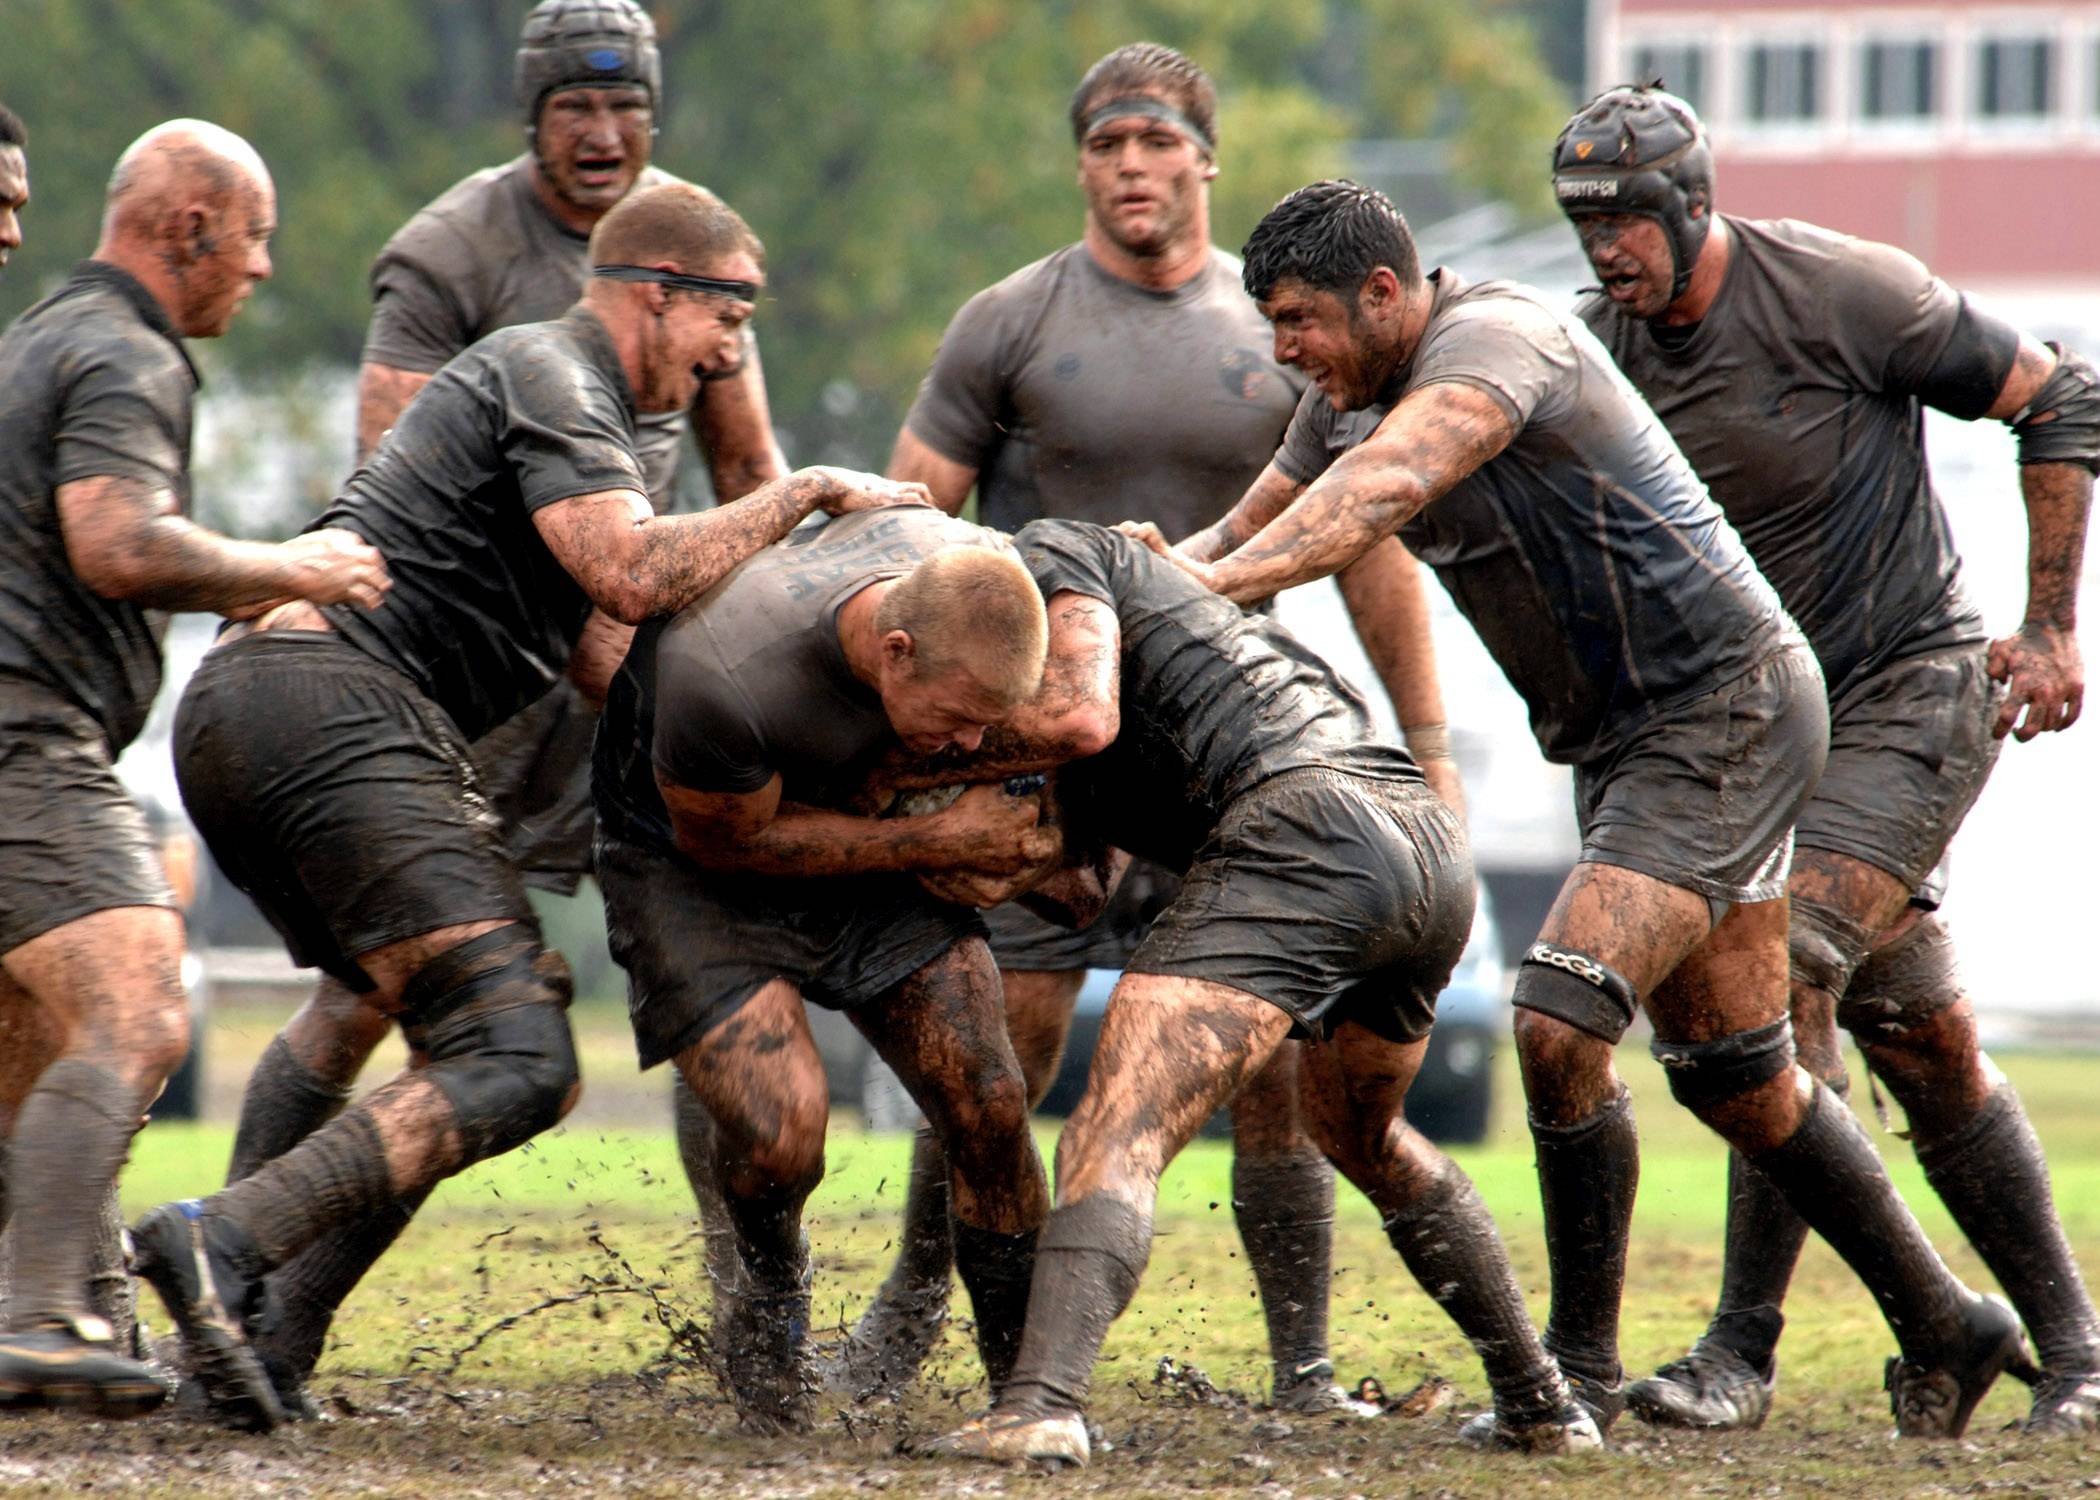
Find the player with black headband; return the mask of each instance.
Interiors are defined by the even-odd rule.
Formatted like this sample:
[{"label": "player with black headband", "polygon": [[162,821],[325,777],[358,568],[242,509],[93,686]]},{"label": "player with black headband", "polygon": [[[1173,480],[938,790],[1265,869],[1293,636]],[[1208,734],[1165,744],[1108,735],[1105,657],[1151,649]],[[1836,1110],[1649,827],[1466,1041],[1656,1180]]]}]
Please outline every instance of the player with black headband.
[{"label": "player with black headband", "polygon": [[634,445],[635,413],[688,407],[703,376],[735,362],[762,278],[760,245],[736,214],[703,190],[677,183],[639,190],[605,216],[592,238],[593,277],[581,301],[559,320],[496,332],[446,366],[316,524],[364,536],[386,559],[396,584],[385,605],[365,613],[289,604],[225,635],[192,676],[176,723],[176,768],[188,810],[224,869],[265,910],[301,964],[319,966],[402,1026],[412,1066],[291,1148],[209,1198],[161,1206],[135,1227],[139,1266],[173,1311],[208,1398],[226,1421],[266,1429],[284,1410],[245,1335],[273,1271],[387,1212],[407,1216],[437,1180],[519,1144],[562,1118],[580,1086],[566,1016],[570,978],[560,956],[544,949],[521,880],[465,750],[467,743],[544,692],[564,666],[594,700],[624,655],[633,624],[678,609],[813,512],[924,500],[919,487],[821,468],[771,482],[737,505],[683,518],[654,515]]},{"label": "player with black headband", "polygon": [[1528,706],[1542,752],[1573,767],[1583,850],[1515,980],[1515,1030],[1536,1147],[1553,1292],[1545,1340],[1585,1403],[1606,1423],[1624,1403],[1616,1339],[1638,1153],[1629,1099],[1613,1068],[1613,1046],[1644,1008],[1675,1097],[1750,1159],[1870,1288],[1899,1340],[1907,1373],[1896,1389],[1897,1430],[1909,1436],[1954,1435],[2019,1346],[2013,1311],[1966,1291],[1939,1260],[1844,1103],[1796,1064],[1787,1012],[1785,883],[1793,823],[1815,787],[1829,735],[1822,677],[1812,653],[1669,435],[1586,329],[1511,282],[1467,283],[1446,268],[1424,276],[1404,222],[1382,194],[1331,181],[1291,194],[1258,227],[1246,246],[1247,282],[1275,329],[1277,353],[1315,380],[1262,486],[1219,525],[1172,555],[1232,599],[1261,598],[1344,565],[1396,530],[1444,583]]},{"label": "player with black headband", "polygon": [[[2094,471],[2100,464],[2100,381],[2082,356],[2027,336],[1983,310],[1902,251],[1791,220],[1751,220],[1715,213],[1712,157],[1704,128],[1687,103],[1657,88],[1620,87],[1600,94],[1569,120],[1554,150],[1554,188],[1604,286],[1580,311],[1677,440],[1818,654],[1827,683],[1833,735],[1827,767],[1797,824],[1788,940],[1792,1022],[1803,1063],[1839,1095],[1849,1086],[1837,1034],[1842,1025],[1907,1112],[1913,1147],[1928,1179],[2026,1320],[2045,1369],[2025,1427],[2039,1434],[2100,1427],[2100,1324],[2057,1220],[2042,1152],[2015,1093],[1981,1050],[1938,907],[1946,848],[1983,786],[2008,731],[2021,740],[2070,727],[2084,692],[2074,608]],[[1628,1390],[1635,1413],[1662,1424],[1755,1428],[1771,1405],[1783,1299],[1807,1226],[1740,1154],[1732,1157],[1724,1277],[1715,1319],[1690,1354]],[[2028,607],[2019,631],[1993,642],[1967,592],[1923,448],[1922,405],[1966,419],[1993,418],[2013,427],[2029,529]]]},{"label": "player with black headband", "polygon": [[[1305,382],[1270,356],[1266,325],[1240,285],[1238,260],[1211,242],[1210,190],[1217,173],[1217,98],[1211,79],[1190,57],[1155,43],[1134,43],[1103,56],[1079,81],[1068,108],[1085,208],[1083,237],[980,291],[955,315],[898,438],[889,473],[926,483],[942,506],[958,510],[975,486],[983,521],[1010,530],[1040,516],[1108,523],[1136,514],[1178,540],[1216,521],[1260,474],[1285,430]],[[1233,1211],[1268,1324],[1274,1405],[1301,1413],[1354,1408],[1335,1380],[1327,1345],[1334,1173],[1302,1126],[1295,1084],[1300,1048],[1286,1045],[1233,1102]],[[1050,1087],[1085,970],[1122,968],[1175,890],[1173,875],[1141,860],[1126,874],[1105,915],[1082,931],[1059,927],[1012,903],[987,914],[1016,1046],[1036,1095]],[[1396,541],[1341,575],[1340,587],[1426,777],[1456,807],[1461,799],[1431,653],[1421,572]],[[853,1395],[885,1390],[910,1376],[939,1329],[951,1279],[939,1160],[924,1137],[915,1156],[899,1261],[846,1347],[838,1382]]]}]

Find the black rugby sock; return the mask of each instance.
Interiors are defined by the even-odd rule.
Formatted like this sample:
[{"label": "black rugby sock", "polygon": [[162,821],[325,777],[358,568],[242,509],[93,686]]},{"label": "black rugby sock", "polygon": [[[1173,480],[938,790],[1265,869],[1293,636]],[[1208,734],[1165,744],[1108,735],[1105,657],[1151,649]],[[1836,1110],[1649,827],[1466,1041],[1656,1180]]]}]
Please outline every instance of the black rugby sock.
[{"label": "black rugby sock", "polygon": [[1026,1327],[1014,1369],[998,1404],[1002,1412],[1073,1413],[1083,1408],[1093,1368],[1109,1327],[1128,1305],[1142,1277],[1151,1247],[1152,1216],[1099,1190],[1053,1212],[1038,1238]]},{"label": "black rugby sock", "polygon": [[1800,1126],[1786,1142],[1753,1158],[1751,1163],[1850,1267],[1874,1297],[1907,1358],[1930,1365],[1958,1351],[1966,1334],[1962,1311],[1966,1295],[1897,1194],[1873,1146],[1843,1100],[1817,1082]]},{"label": "black rugby sock", "polygon": [[1009,1235],[957,1222],[952,1229],[955,1266],[971,1298],[980,1354],[995,1402],[1011,1376],[1020,1348],[1029,1301],[1038,1234],[1035,1230]]},{"label": "black rugby sock", "polygon": [[7,1150],[7,1176],[17,1228],[8,1311],[10,1327],[23,1330],[44,1321],[72,1319],[82,1313],[85,1276],[113,1184],[141,1120],[135,1091],[110,1072],[81,1058],[61,1058],[43,1070],[19,1110]]},{"label": "black rugby sock", "polygon": [[1722,1284],[1717,1308],[1705,1339],[1728,1349],[1761,1373],[1768,1373],[1784,1323],[1781,1307],[1809,1230],[1807,1224],[1789,1205],[1783,1195],[1738,1152],[1731,1152],[1728,1167],[1728,1198]]},{"label": "black rugby sock", "polygon": [[350,1087],[327,1082],[297,1059],[284,1035],[276,1035],[256,1064],[243,1095],[242,1107],[226,1181],[230,1184],[249,1175],[262,1164],[286,1153],[335,1116],[348,1099]]},{"label": "black rugby sock", "polygon": [[735,1290],[739,1276],[736,1230],[722,1189],[716,1153],[716,1124],[703,1103],[682,1076],[674,1076],[672,1092],[675,1137],[681,1162],[695,1199],[704,1243],[704,1267],[712,1289],[719,1291]]},{"label": "black rugby sock", "polygon": [[2044,1153],[2015,1091],[2007,1083],[1998,1088],[1971,1119],[1949,1137],[1916,1143],[1916,1153],[1926,1176],[2025,1321],[2044,1368],[2057,1373],[2100,1372],[2100,1324],[2056,1214]]},{"label": "black rugby sock", "polygon": [[268,1277],[263,1323],[250,1340],[265,1360],[279,1362],[303,1381],[316,1366],[336,1312],[377,1260],[395,1243],[429,1194],[427,1189],[392,1200],[342,1233],[325,1236]]},{"label": "black rugby sock", "polygon": [[1506,1250],[1480,1197],[1463,1170],[1447,1160],[1439,1177],[1412,1202],[1385,1218],[1387,1235],[1412,1274],[1461,1329],[1481,1359],[1495,1397],[1497,1411],[1514,1422],[1544,1420],[1558,1414],[1566,1395],[1560,1372],[1532,1326]]},{"label": "black rugby sock", "polygon": [[382,1135],[364,1105],[347,1110],[290,1151],[268,1162],[206,1200],[206,1213],[238,1228],[252,1242],[261,1270],[279,1267],[319,1240],[383,1210],[394,1198]]},{"label": "black rugby sock", "polygon": [[1278,1156],[1253,1157],[1237,1152],[1232,1167],[1232,1196],[1235,1218],[1259,1291],[1267,1327],[1275,1384],[1280,1387],[1290,1384],[1298,1372],[1327,1359],[1334,1193],[1334,1170],[1322,1154],[1308,1146]]},{"label": "black rugby sock", "polygon": [[1615,1099],[1591,1118],[1563,1128],[1532,1122],[1551,1279],[1550,1312],[1543,1343],[1565,1370],[1611,1386],[1621,1377],[1618,1338],[1631,1220],[1639,1174],[1638,1142],[1630,1096],[1623,1088]]}]

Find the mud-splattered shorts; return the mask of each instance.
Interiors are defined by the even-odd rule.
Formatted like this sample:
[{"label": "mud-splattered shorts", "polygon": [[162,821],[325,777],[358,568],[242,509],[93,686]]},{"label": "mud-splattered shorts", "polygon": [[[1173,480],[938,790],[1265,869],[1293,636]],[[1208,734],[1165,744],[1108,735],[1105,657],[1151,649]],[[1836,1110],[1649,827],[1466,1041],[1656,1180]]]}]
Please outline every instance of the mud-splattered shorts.
[{"label": "mud-splattered shorts", "polygon": [[976,911],[936,901],[908,876],[874,876],[805,880],[710,874],[673,855],[604,835],[597,848],[597,877],[605,900],[610,953],[628,974],[630,1015],[642,1068],[651,1068],[691,1046],[775,978],[794,983],[806,1001],[828,1009],[849,1010],[880,1001],[918,970],[985,929]]},{"label": "mud-splattered shorts", "polygon": [[371,987],[355,956],[438,928],[483,920],[534,920],[523,887],[459,730],[411,681],[331,633],[283,630],[252,634],[208,652],[184,692],[173,735],[177,777],[188,812],[228,877],[252,898],[284,939],[295,962],[320,967],[359,990]]},{"label": "mud-splattered shorts", "polygon": [[511,857],[528,886],[566,895],[576,892],[582,875],[589,873],[595,824],[590,787],[590,764],[597,714],[565,677],[539,699],[473,743],[471,752],[483,785],[501,820]]},{"label": "mud-splattered shorts", "polygon": [[0,955],[78,918],[120,907],[175,907],[147,821],[114,773],[105,734],[89,715],[40,683],[0,675]]},{"label": "mud-splattered shorts", "polygon": [[1772,655],[1712,692],[1659,714],[1609,757],[1576,768],[1575,791],[1583,861],[1623,866],[1722,903],[1749,903],[1776,899],[1785,892],[1795,824],[1822,771],[1830,733],[1823,677],[1805,644]]},{"label": "mud-splattered shorts", "polygon": [[1066,928],[1036,915],[1017,903],[1006,903],[985,913],[993,956],[1001,969],[1030,972],[1064,972],[1094,968],[1117,969],[1126,965],[1139,947],[1153,920],[1174,899],[1180,881],[1170,870],[1150,861],[1134,859],[1102,914],[1084,929]]},{"label": "mud-splattered shorts", "polygon": [[1916,891],[1919,904],[1937,906],[1946,882],[1937,866],[1990,775],[2002,744],[1990,733],[2004,693],[1987,675],[1987,643],[1975,643],[1894,661],[1848,686],[1830,705],[1832,743],[1823,776],[1797,825],[1796,844],[1846,855],[1888,872]]},{"label": "mud-splattered shorts", "polygon": [[1128,965],[1129,972],[1205,979],[1260,997],[1290,1015],[1295,1036],[1324,1038],[1343,1020],[1355,1021],[1385,1039],[1408,1043],[1429,1033],[1436,1002],[1469,938],[1475,900],[1474,871],[1463,831],[1447,807],[1420,783],[1391,781],[1317,767],[1285,771],[1234,799]]}]

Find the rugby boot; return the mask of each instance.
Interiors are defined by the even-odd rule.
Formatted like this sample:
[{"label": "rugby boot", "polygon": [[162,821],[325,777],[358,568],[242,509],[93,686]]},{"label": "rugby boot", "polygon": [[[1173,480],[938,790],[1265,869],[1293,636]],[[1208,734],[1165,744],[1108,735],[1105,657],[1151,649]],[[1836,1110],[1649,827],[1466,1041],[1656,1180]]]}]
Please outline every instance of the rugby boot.
[{"label": "rugby boot", "polygon": [[784,1291],[761,1291],[747,1287],[734,1292],[718,1290],[717,1350],[741,1426],[753,1435],[770,1436],[809,1431],[814,1425],[813,1382],[806,1347],[811,1298],[806,1264],[799,1287]]},{"label": "rugby boot", "polygon": [[1727,1346],[1701,1340],[1683,1357],[1659,1368],[1654,1375],[1627,1384],[1624,1400],[1637,1418],[1653,1425],[1705,1430],[1755,1430],[1762,1426],[1768,1416],[1776,1386],[1776,1358],[1763,1373]]},{"label": "rugby boot", "polygon": [[1337,1384],[1332,1362],[1322,1359],[1294,1368],[1287,1378],[1278,1380],[1273,1387],[1270,1405],[1277,1412],[1293,1415],[1337,1415],[1373,1418],[1384,1413],[1383,1406],[1351,1395]]},{"label": "rugby boot", "polygon": [[67,1409],[109,1419],[137,1418],[162,1406],[170,1387],[160,1374],[142,1362],[118,1354],[108,1324],[98,1317],[81,1317],[68,1322],[51,1322],[0,1336],[0,1410]]},{"label": "rugby boot", "polygon": [[1627,1407],[1627,1388],[1622,1373],[1609,1383],[1587,1374],[1571,1371],[1563,1371],[1573,1399],[1593,1420],[1600,1435],[1608,1433]]},{"label": "rugby boot", "polygon": [[944,1286],[922,1292],[891,1295],[886,1287],[863,1313],[850,1333],[819,1361],[819,1381],[827,1392],[863,1402],[893,1398],[914,1381],[926,1358],[941,1339],[948,1317],[948,1288]]},{"label": "rugby boot", "polygon": [[2034,1389],[2030,1413],[2022,1424],[2022,1432],[2031,1436],[2083,1436],[2100,1430],[2100,1373],[2057,1374],[2045,1371]]},{"label": "rugby boot", "polygon": [[268,1431],[284,1420],[285,1413],[272,1382],[246,1338],[246,1320],[259,1298],[263,1275],[243,1232],[221,1219],[205,1220],[201,1201],[192,1199],[161,1205],[142,1218],[132,1231],[136,1273],[155,1288],[178,1326],[191,1374],[200,1384],[210,1409],[219,1422],[240,1430]]},{"label": "rugby boot", "polygon": [[1569,1400],[1554,1411],[1537,1415],[1507,1414],[1498,1409],[1479,1414],[1460,1427],[1459,1439],[1474,1448],[1512,1450],[1542,1456],[1563,1455],[1602,1449],[1605,1442],[1598,1423],[1581,1401]]},{"label": "rugby boot", "polygon": [[1087,1424],[1080,1413],[1001,1413],[994,1411],[972,1419],[956,1431],[914,1446],[915,1455],[995,1462],[1027,1462],[1060,1469],[1086,1467],[1092,1454]]},{"label": "rugby boot", "polygon": [[1976,1406],[2001,1372],[2024,1359],[2022,1327],[2011,1306],[1993,1295],[1973,1299],[1964,1312],[1965,1336],[1962,1347],[1953,1353],[1949,1363],[1929,1366],[1898,1356],[1889,1359],[1884,1373],[1899,1436],[1923,1438],[1960,1438]]}]

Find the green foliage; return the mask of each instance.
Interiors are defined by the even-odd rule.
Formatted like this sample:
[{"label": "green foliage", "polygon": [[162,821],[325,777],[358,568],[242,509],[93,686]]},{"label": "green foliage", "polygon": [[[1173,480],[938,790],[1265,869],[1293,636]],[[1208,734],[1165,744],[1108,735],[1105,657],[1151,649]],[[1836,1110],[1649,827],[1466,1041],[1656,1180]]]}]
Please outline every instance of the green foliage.
[{"label": "green foliage", "polygon": [[[656,0],[667,90],[657,162],[723,192],[768,242],[774,294],[760,319],[776,413],[796,458],[878,462],[949,317],[970,293],[1077,236],[1081,215],[1065,101],[1086,65],[1115,46],[1145,36],[1184,48],[1219,79],[1221,138],[1213,230],[1231,248],[1284,191],[1341,169],[1350,137],[1450,132],[1464,174],[1485,189],[1531,202],[1544,178],[1536,168],[1563,104],[1507,0],[1461,7],[1424,0],[1043,0],[795,0]],[[298,367],[353,363],[362,341],[369,260],[393,229],[450,182],[519,148],[508,75],[522,0],[347,0],[320,6],[289,0],[7,0],[8,60],[0,95],[30,122],[34,199],[26,244],[0,285],[0,315],[13,316],[91,248],[109,164],[145,127],[173,115],[203,115],[251,137],[273,167],[281,197],[276,276],[218,352],[259,387]]]}]

